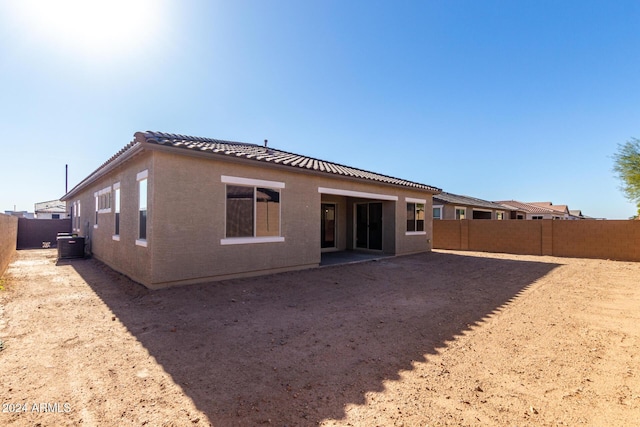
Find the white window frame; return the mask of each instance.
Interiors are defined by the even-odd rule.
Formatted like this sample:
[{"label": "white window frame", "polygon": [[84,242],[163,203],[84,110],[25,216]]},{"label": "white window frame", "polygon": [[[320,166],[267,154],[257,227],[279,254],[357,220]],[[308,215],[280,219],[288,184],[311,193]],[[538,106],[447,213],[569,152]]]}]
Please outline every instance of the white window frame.
[{"label": "white window frame", "polygon": [[321,200],[321,205],[334,205],[334,216],[335,214],[334,223],[334,246],[330,247],[321,248],[321,252],[334,252],[338,250],[339,242],[339,231],[338,211],[340,203],[332,200],[328,201]]},{"label": "white window frame", "polygon": [[[121,208],[120,204],[121,200],[120,201],[121,191],[120,189],[121,185],[119,181],[113,185],[114,196],[113,199],[114,221],[114,233],[111,238],[115,241],[120,241],[120,234],[119,225],[120,227],[119,220],[115,217],[120,214],[120,208]],[[116,223],[118,226],[118,234],[115,233],[115,229]]]},{"label": "white window frame", "polygon": [[[111,185],[101,190],[97,193],[99,200],[98,213],[110,213],[111,211],[112,200],[110,194],[112,190]],[[108,198],[103,196],[107,195],[109,194]]]},{"label": "white window frame", "polygon": [[97,192],[94,193],[95,203],[95,209],[94,218],[95,222],[93,226],[94,230],[98,228],[98,223],[99,203],[99,197]]},{"label": "white window frame", "polygon": [[[454,212],[455,214],[455,218],[456,220],[460,220],[467,219],[467,207],[455,206]],[[464,218],[458,218],[458,210],[463,210],[464,212]]]},{"label": "white window frame", "polygon": [[72,227],[72,231],[77,232],[79,232],[80,228],[79,223],[80,225],[80,211],[79,213],[80,206],[80,202],[81,201],[77,200],[73,202],[73,210]]},{"label": "white window frame", "polygon": [[[424,222],[424,227],[426,228],[426,208],[427,206],[426,199],[422,199],[412,198],[405,197],[405,203],[414,203],[414,211],[417,211],[417,204],[423,204],[425,210],[424,215],[425,215]],[[426,230],[420,231],[407,231],[405,225],[405,235],[409,236],[420,235],[426,235]],[[415,222],[417,227],[417,213],[414,212],[416,216]]]},{"label": "white window frame", "polygon": [[147,199],[145,207],[147,214],[147,226],[145,231],[146,237],[142,238],[138,237],[135,242],[136,246],[147,247],[148,245],[148,221],[149,219],[148,214],[149,210],[148,183],[148,170],[145,170],[137,173],[136,178],[138,189],[137,228],[136,234],[139,236],[140,234],[140,204],[140,182],[146,180],[147,189]]},{"label": "white window frame", "polygon": [[[221,175],[221,183],[250,187],[254,187],[254,210],[255,208],[255,189],[258,187],[275,189],[280,190],[285,188],[285,183],[283,182],[249,178]],[[278,243],[286,241],[284,236],[263,236],[241,237],[226,237],[226,185],[225,186],[225,205],[224,209],[225,215],[225,222],[224,227],[225,237],[219,240],[221,245],[255,244],[260,243]],[[282,234],[282,192],[279,191],[280,198],[279,215],[279,233]],[[254,235],[255,233],[255,221],[256,219],[254,215]]]},{"label": "white window frame", "polygon": [[[433,209],[438,209],[440,210],[440,214],[439,218],[436,219],[440,220],[444,219],[443,218],[444,205],[434,205],[433,204],[432,209],[433,207],[432,212],[433,214]],[[434,220],[437,218],[434,216],[431,218]]]}]

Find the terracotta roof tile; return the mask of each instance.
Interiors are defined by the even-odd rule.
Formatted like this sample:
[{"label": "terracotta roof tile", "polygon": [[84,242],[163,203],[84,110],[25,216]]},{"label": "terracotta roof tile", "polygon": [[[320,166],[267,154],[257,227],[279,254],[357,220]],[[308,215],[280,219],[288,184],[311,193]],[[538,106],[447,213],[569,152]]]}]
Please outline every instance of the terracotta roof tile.
[{"label": "terracotta roof tile", "polygon": [[514,209],[525,212],[529,213],[542,214],[550,214],[557,213],[553,210],[545,207],[539,206],[533,204],[521,202],[513,200],[506,201],[500,201],[494,202],[506,206],[512,207]]},{"label": "terracotta roof tile", "polygon": [[550,202],[528,202],[528,204],[532,205],[546,208],[559,213],[569,213],[569,209],[567,205],[554,205]]},{"label": "terracotta roof tile", "polygon": [[173,147],[181,149],[197,150],[224,155],[245,158],[249,160],[288,166],[294,168],[312,170],[334,175],[337,175],[426,190],[436,193],[442,191],[435,187],[368,171],[296,154],[254,144],[245,143],[157,132],[149,131],[145,132],[136,132],[134,141]]},{"label": "terracotta roof tile", "polygon": [[294,169],[310,170],[337,176],[341,176],[428,191],[436,194],[442,192],[439,188],[415,182],[389,176],[297,154],[255,144],[245,143],[159,132],[146,131],[148,132],[135,132],[133,140],[100,166],[100,167],[68,193],[69,195],[101,175],[108,168],[110,164],[130,153],[135,152],[135,148],[146,145],[155,145],[169,147],[178,150],[190,150],[213,156],[223,156],[246,159],[248,161],[285,166]]}]

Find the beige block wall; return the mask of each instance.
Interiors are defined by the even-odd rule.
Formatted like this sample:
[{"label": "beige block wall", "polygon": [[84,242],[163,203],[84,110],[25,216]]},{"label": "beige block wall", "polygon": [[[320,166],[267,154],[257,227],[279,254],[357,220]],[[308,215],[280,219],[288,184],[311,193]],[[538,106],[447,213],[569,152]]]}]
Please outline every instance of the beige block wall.
[{"label": "beige block wall", "polygon": [[548,220],[502,221],[443,220],[434,222],[434,248],[439,249],[466,250],[522,254],[609,259],[631,261],[640,261],[640,221],[616,220],[598,221],[592,220],[570,221]]},{"label": "beige block wall", "polygon": [[540,253],[542,241],[541,236],[540,223],[529,221],[518,222],[514,221],[487,220],[483,221],[475,221],[467,220],[468,224],[468,249],[477,251],[498,252],[518,254],[535,254]]},{"label": "beige block wall", "polygon": [[557,256],[594,258],[623,260],[640,261],[640,221],[622,220],[595,221],[589,220],[581,220],[579,221],[553,221],[553,253]]},{"label": "beige block wall", "polygon": [[462,250],[461,239],[461,221],[453,220],[434,220],[432,225],[433,229],[433,248],[438,249],[458,250]]},{"label": "beige block wall", "polygon": [[0,214],[0,278],[4,274],[15,253],[17,240],[18,218],[8,215]]}]

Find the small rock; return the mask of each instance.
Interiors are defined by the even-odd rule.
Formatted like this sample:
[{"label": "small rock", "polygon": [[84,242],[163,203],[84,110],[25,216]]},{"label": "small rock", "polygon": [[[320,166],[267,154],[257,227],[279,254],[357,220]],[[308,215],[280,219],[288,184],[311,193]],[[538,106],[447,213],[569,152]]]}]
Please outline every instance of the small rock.
[{"label": "small rock", "polygon": [[538,414],[538,413],[537,409],[532,406],[530,408],[530,412],[533,414]]}]

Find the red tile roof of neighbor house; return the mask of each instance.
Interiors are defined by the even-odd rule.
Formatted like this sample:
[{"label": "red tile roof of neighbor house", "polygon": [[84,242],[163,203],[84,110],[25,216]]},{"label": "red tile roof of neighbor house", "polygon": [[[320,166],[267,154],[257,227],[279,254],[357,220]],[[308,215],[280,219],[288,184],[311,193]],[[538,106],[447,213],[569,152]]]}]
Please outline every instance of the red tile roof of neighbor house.
[{"label": "red tile roof of neighbor house", "polygon": [[528,203],[525,203],[513,200],[508,200],[506,201],[496,201],[495,203],[510,207],[517,210],[523,211],[528,213],[543,214],[552,214],[557,212],[551,209],[544,207]]},{"label": "red tile roof of neighbor house", "polygon": [[550,209],[559,213],[569,213],[569,210],[567,205],[554,205],[550,202],[529,202],[529,204]]},{"label": "red tile roof of neighbor house", "polygon": [[177,152],[181,150],[187,150],[213,157],[225,157],[231,159],[241,159],[251,162],[283,166],[302,171],[322,173],[377,182],[428,191],[434,194],[440,193],[441,189],[428,185],[347,166],[256,144],[221,140],[158,132],[146,131],[148,132],[135,132],[133,140],[119,151],[69,192],[63,200],[83,186],[103,174],[114,162],[125,157],[135,149],[141,146],[154,147],[168,147]]}]

